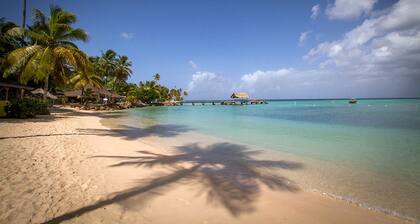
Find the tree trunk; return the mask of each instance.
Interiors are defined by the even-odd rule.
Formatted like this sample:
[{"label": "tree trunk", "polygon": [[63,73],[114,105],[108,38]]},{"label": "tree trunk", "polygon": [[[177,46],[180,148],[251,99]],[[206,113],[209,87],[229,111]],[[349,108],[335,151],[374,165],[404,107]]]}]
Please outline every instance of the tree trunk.
[{"label": "tree trunk", "polygon": [[84,105],[84,87],[82,87],[81,92],[81,104]]},{"label": "tree trunk", "polygon": [[22,35],[22,46],[24,46],[25,42],[25,36],[26,20],[26,0],[23,0],[23,15],[22,30],[23,28],[22,32],[23,30]]},{"label": "tree trunk", "polygon": [[23,0],[23,17],[22,28],[25,28],[26,24],[26,0]]},{"label": "tree trunk", "polygon": [[43,99],[44,103],[47,99],[47,95],[46,95],[48,91],[48,86],[49,76],[47,75],[44,82],[44,88]]}]

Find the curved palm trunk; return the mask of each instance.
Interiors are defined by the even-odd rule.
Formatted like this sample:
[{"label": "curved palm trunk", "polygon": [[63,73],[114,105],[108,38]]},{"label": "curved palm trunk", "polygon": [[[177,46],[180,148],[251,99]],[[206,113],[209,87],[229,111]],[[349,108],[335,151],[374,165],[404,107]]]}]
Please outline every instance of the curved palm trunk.
[{"label": "curved palm trunk", "polygon": [[84,103],[84,96],[85,98],[84,93],[84,87],[82,87],[81,92],[81,100],[82,106]]},{"label": "curved palm trunk", "polygon": [[46,93],[48,92],[48,88],[49,82],[48,84],[49,78],[49,76],[47,75],[44,82],[44,88],[43,101],[45,102],[47,100],[47,96]]}]

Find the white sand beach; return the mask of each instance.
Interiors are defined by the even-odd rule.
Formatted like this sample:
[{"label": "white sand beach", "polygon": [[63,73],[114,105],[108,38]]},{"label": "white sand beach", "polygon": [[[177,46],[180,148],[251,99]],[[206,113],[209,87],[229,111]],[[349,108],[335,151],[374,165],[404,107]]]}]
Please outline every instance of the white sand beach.
[{"label": "white sand beach", "polygon": [[253,158],[252,154],[245,151],[239,146],[226,143],[207,145],[186,145],[177,148],[157,147],[159,138],[177,138],[169,133],[165,133],[153,138],[153,145],[143,140],[146,135],[138,130],[110,129],[101,124],[100,120],[114,116],[113,113],[79,112],[68,109],[61,109],[49,116],[26,120],[0,119],[0,223],[149,223],[403,223],[408,222],[392,216],[368,210],[346,202],[325,197],[320,194],[301,191],[292,181],[274,172],[270,168],[291,169],[299,168],[299,164],[288,161],[261,161]]}]

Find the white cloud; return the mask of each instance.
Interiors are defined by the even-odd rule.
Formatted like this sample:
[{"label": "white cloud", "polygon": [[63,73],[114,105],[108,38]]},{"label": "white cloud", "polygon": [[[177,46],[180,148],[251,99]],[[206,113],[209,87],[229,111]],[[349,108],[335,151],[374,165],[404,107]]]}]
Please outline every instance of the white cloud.
[{"label": "white cloud", "polygon": [[[346,33],[339,39],[321,43],[306,54],[304,58],[315,65],[311,69],[285,68],[266,70],[258,70],[254,72],[242,75],[240,79],[235,82],[231,82],[222,76],[211,72],[196,72],[192,77],[189,88],[194,98],[227,98],[232,91],[245,91],[250,92],[252,98],[300,98],[345,97],[387,97],[420,96],[420,45],[420,0],[401,0],[381,12],[374,12],[358,26]],[[307,36],[299,39],[305,40]]]},{"label": "white cloud", "polygon": [[198,71],[193,74],[191,80],[188,85],[188,90],[190,98],[199,99],[215,99],[217,98],[222,99],[231,94],[232,88],[232,83],[223,76],[212,72],[202,71]]},{"label": "white cloud", "polygon": [[189,60],[189,62],[188,62],[192,69],[194,70],[198,69],[198,65],[195,63],[193,62],[195,61]]},{"label": "white cloud", "polygon": [[309,51],[304,58],[312,62],[320,61],[320,67],[333,67],[338,70],[351,71],[349,73],[367,76],[412,76],[420,74],[420,12],[420,1],[416,0],[401,0],[384,12],[374,17],[367,19],[360,25],[345,34],[343,38],[339,40],[328,42],[324,42]]},{"label": "white cloud", "polygon": [[315,63],[316,68],[304,70],[293,68],[287,68],[265,71],[259,70],[253,73],[243,75],[238,85],[241,90],[251,92],[256,97],[286,97],[290,98],[325,97],[366,97],[379,96],[384,97],[407,96],[420,96],[420,74],[420,12],[420,0],[402,0],[383,11],[373,13],[371,17],[366,19],[359,25],[343,35],[341,39],[321,43],[306,54],[304,58],[311,63]]},{"label": "white cloud", "polygon": [[390,79],[386,77],[376,78],[373,82],[369,79],[365,79],[365,74],[356,74],[351,71],[338,70],[329,68],[321,68],[309,70],[300,70],[292,68],[283,68],[283,69],[264,71],[259,70],[253,73],[243,75],[236,89],[249,92],[252,98],[287,98],[291,99],[302,98],[328,98],[345,97],[349,98],[356,97],[384,97],[407,96],[418,96],[420,92],[417,87],[420,81],[420,78],[414,79]]},{"label": "white cloud", "polygon": [[311,9],[311,17],[310,15],[311,19],[316,20],[320,12],[320,5],[318,4],[316,5],[314,5]]},{"label": "white cloud", "polygon": [[327,16],[331,19],[349,19],[356,18],[364,14],[368,13],[372,10],[374,5],[377,1],[378,0],[335,0],[334,4],[329,4],[326,10],[326,12]]},{"label": "white cloud", "polygon": [[312,31],[308,30],[309,31],[302,32],[299,37],[299,46],[304,46],[305,42],[307,39],[309,35]]},{"label": "white cloud", "polygon": [[133,33],[123,32],[119,35],[123,38],[126,39],[131,39],[135,36],[134,35]]}]

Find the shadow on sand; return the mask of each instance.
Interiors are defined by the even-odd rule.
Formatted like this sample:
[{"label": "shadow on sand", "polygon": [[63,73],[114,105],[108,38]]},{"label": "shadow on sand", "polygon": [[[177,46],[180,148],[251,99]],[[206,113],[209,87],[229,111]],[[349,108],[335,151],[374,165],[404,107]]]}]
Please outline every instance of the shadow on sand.
[{"label": "shadow on sand", "polygon": [[114,203],[121,203],[129,199],[140,196],[144,200],[161,195],[173,187],[175,183],[179,184],[198,183],[202,188],[201,192],[205,192],[208,202],[214,205],[223,207],[234,216],[255,211],[254,203],[260,195],[262,184],[274,190],[283,190],[294,192],[299,190],[298,186],[292,181],[277,174],[280,169],[294,170],[303,168],[303,164],[289,161],[259,160],[252,158],[260,152],[248,150],[246,146],[228,143],[219,143],[210,145],[204,148],[195,143],[178,147],[178,153],[173,155],[167,155],[138,150],[139,156],[115,156],[99,155],[94,158],[106,158],[119,160],[110,167],[130,166],[152,168],[158,166],[169,168],[170,172],[144,180],[139,181],[138,186],[108,196],[108,198],[51,219],[44,223],[59,223]]},{"label": "shadow on sand", "polygon": [[[109,129],[77,129],[77,132],[65,133],[36,134],[34,135],[6,136],[1,136],[0,140],[5,139],[16,139],[23,138],[42,137],[59,136],[82,135],[90,135],[107,136],[120,137],[129,140],[133,140],[145,137],[153,136],[162,137],[173,137],[184,132],[192,131],[193,129],[185,125],[161,124],[158,124],[145,127],[136,127],[125,125],[120,125],[115,128]],[[3,119],[2,122],[9,123],[39,122],[45,122],[52,121],[55,119],[84,116],[95,116],[108,119],[113,118],[120,118],[126,116],[125,112],[116,111],[114,112],[85,112],[62,108],[55,108],[53,116],[42,116],[32,119]]]},{"label": "shadow on sand", "polygon": [[60,119],[75,117],[86,116],[95,116],[103,118],[117,118],[121,117],[125,115],[125,111],[102,111],[98,112],[94,111],[78,111],[74,109],[71,109],[59,107],[54,107],[50,109],[51,115],[38,115],[34,118],[23,119],[9,118],[2,118],[0,119],[0,123],[18,123],[37,122],[35,123],[44,122],[49,122],[54,121]]},{"label": "shadow on sand", "polygon": [[121,137],[127,140],[133,140],[141,138],[150,136],[165,137],[173,137],[182,133],[194,130],[184,125],[162,124],[158,124],[146,127],[136,127],[125,125],[119,125],[118,128],[113,128],[108,130],[106,129],[77,129],[81,133],[79,134],[106,136]]}]

